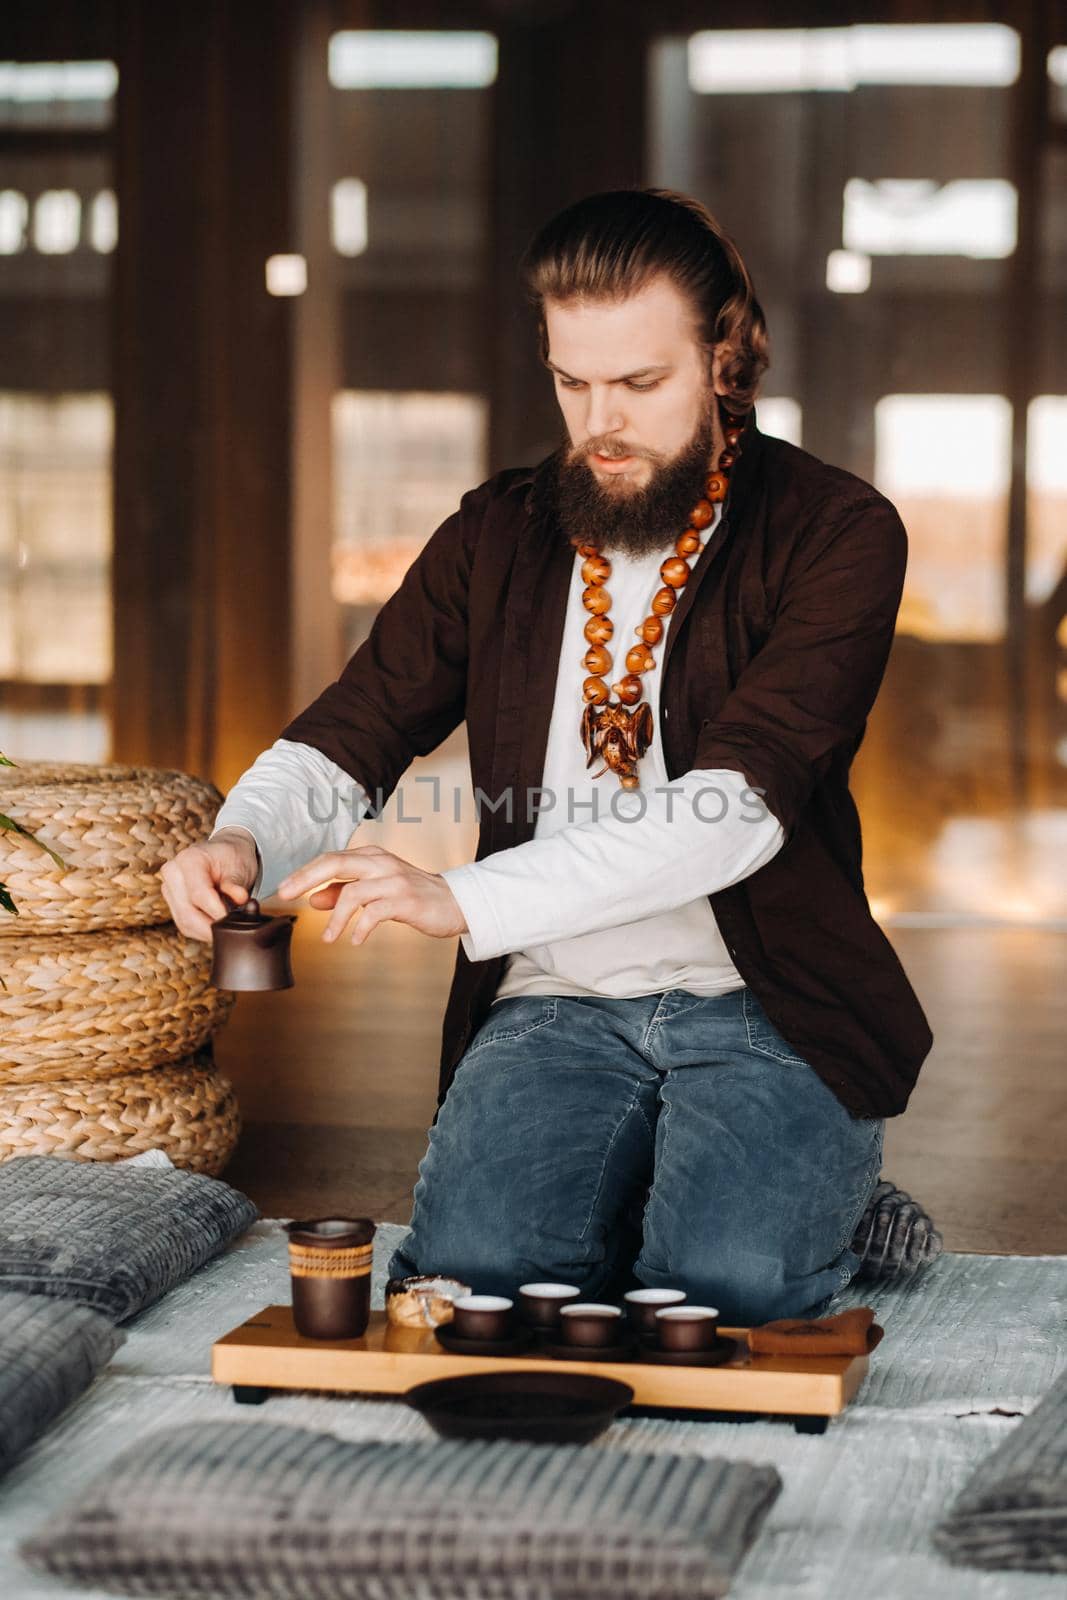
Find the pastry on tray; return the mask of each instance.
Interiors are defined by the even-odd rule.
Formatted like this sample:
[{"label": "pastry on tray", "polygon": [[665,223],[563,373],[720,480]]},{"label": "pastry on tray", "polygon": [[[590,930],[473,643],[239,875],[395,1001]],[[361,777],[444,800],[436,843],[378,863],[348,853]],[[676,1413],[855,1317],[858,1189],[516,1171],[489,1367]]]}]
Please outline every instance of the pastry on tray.
[{"label": "pastry on tray", "polygon": [[390,1279],[386,1286],[386,1308],[388,1321],[391,1325],[418,1328],[433,1328],[453,1321],[455,1299],[471,1294],[470,1287],[456,1279],[442,1276],[423,1275]]}]

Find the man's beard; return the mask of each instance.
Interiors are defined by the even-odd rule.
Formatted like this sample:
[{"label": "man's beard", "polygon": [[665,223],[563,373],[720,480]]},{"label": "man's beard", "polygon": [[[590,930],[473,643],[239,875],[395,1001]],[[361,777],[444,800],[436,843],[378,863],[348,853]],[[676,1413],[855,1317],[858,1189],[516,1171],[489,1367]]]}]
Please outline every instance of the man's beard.
[{"label": "man's beard", "polygon": [[715,404],[713,395],[691,440],[676,456],[659,466],[659,456],[648,455],[654,468],[649,482],[638,490],[615,490],[597,480],[585,450],[575,455],[567,442],[556,452],[554,492],[556,514],[565,537],[575,542],[591,541],[603,550],[639,557],[671,548],[687,524],[688,514],[705,493],[705,486],[715,448],[715,437],[711,405]]}]

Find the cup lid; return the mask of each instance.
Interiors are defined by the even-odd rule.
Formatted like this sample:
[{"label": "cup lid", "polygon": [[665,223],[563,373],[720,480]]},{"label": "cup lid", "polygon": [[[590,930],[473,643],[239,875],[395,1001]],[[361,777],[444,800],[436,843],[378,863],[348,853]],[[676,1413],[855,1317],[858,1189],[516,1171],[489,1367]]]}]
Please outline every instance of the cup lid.
[{"label": "cup lid", "polygon": [[604,1317],[618,1317],[622,1315],[620,1308],[614,1305],[602,1303],[585,1302],[577,1304],[567,1305],[562,1308],[562,1315],[569,1316],[594,1315]]},{"label": "cup lid", "polygon": [[250,897],[242,906],[232,905],[225,915],[211,923],[213,931],[236,932],[248,932],[260,929],[272,924],[291,923],[296,920],[295,914],[272,915],[262,911],[260,903],[256,898]]},{"label": "cup lid", "polygon": [[294,1220],[284,1225],[291,1241],[321,1248],[348,1248],[372,1243],[376,1225],[370,1218],[317,1218]]},{"label": "cup lid", "polygon": [[676,1305],[686,1300],[686,1292],[680,1289],[668,1288],[644,1288],[627,1292],[624,1297],[627,1302],[637,1305]]},{"label": "cup lid", "polygon": [[656,1315],[658,1319],[682,1322],[704,1320],[719,1317],[719,1308],[684,1304],[683,1305],[669,1306],[657,1310]]}]

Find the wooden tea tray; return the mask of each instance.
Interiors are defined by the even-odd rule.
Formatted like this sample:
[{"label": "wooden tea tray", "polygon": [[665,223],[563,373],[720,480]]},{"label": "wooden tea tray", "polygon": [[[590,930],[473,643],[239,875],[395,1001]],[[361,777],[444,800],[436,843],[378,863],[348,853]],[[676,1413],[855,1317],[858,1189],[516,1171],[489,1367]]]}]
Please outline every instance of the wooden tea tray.
[{"label": "wooden tea tray", "polygon": [[333,1341],[305,1339],[296,1333],[290,1305],[270,1305],[214,1343],[212,1353],[213,1381],[233,1386],[236,1401],[260,1404],[272,1390],[314,1389],[397,1396],[425,1380],[496,1370],[552,1370],[563,1364],[572,1370],[618,1378],[634,1389],[633,1411],[770,1414],[789,1417],[801,1432],[823,1432],[829,1417],[842,1412],[856,1393],[868,1369],[868,1355],[815,1357],[751,1356],[744,1343],[744,1330],[722,1328],[723,1335],[741,1339],[736,1355],[723,1366],[663,1366],[637,1358],[627,1361],[558,1360],[534,1352],[512,1357],[458,1355],[447,1352],[437,1342],[432,1331],[389,1326],[385,1312],[372,1312],[367,1334],[357,1339]]}]

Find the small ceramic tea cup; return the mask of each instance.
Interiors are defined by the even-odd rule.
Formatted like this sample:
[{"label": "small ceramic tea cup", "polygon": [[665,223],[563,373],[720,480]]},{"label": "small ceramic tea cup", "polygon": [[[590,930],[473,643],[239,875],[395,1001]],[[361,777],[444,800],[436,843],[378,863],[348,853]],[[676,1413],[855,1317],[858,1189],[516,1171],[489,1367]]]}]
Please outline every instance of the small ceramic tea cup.
[{"label": "small ceramic tea cup", "polygon": [[501,1341],[511,1336],[514,1303],[510,1298],[488,1295],[471,1294],[455,1299],[452,1327],[454,1333],[463,1339],[479,1339],[489,1341]]},{"label": "small ceramic tea cup", "polygon": [[606,1347],[619,1343],[622,1337],[624,1325],[622,1311],[618,1307],[606,1304],[578,1302],[566,1305],[561,1309],[560,1322],[563,1344],[581,1347]]},{"label": "small ceramic tea cup", "polygon": [[645,1288],[628,1292],[624,1297],[631,1323],[641,1335],[653,1336],[657,1333],[656,1314],[662,1308],[679,1305],[686,1300],[686,1293],[679,1289],[663,1288]]},{"label": "small ceramic tea cup", "polygon": [[533,1282],[519,1286],[519,1304],[522,1318],[529,1325],[540,1329],[559,1330],[561,1311],[565,1304],[580,1299],[580,1289],[571,1285],[547,1282]]},{"label": "small ceramic tea cup", "polygon": [[703,1351],[713,1347],[717,1338],[719,1313],[717,1308],[685,1304],[661,1309],[656,1312],[656,1328],[661,1349],[675,1351]]}]

